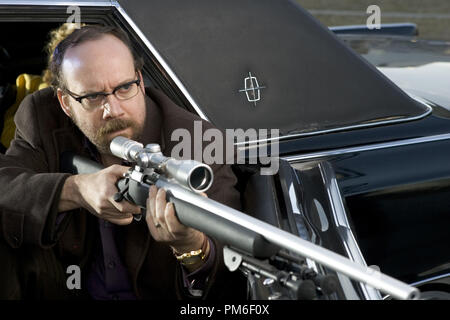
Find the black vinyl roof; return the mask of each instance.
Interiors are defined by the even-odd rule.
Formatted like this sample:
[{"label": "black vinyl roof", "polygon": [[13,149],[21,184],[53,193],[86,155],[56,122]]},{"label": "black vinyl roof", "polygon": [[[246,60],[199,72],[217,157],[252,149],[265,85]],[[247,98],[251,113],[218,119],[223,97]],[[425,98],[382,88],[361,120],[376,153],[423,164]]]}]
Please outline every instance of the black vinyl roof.
[{"label": "black vinyl roof", "polygon": [[[307,12],[292,1],[280,0],[192,0],[188,1],[170,0],[127,0],[118,2],[164,59],[211,122],[221,128],[279,128],[283,135],[291,133],[308,133],[376,123],[382,121],[401,120],[422,116],[428,111],[427,107],[412,99],[342,42],[330,31]],[[250,74],[256,78],[260,87],[260,101],[249,102],[245,93],[245,79]],[[252,86],[248,81],[247,90]]]}]

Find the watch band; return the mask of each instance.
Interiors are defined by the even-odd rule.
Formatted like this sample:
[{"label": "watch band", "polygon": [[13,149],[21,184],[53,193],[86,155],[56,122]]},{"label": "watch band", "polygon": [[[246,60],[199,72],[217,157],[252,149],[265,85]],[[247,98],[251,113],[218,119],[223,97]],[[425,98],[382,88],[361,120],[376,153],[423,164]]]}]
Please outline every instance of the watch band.
[{"label": "watch band", "polygon": [[176,256],[177,260],[181,262],[184,265],[191,265],[203,260],[204,260],[205,256],[205,254],[202,249],[197,250],[193,251],[192,251]]},{"label": "watch band", "polygon": [[204,239],[202,245],[200,249],[180,254],[175,251],[174,252],[175,258],[179,261],[184,265],[192,265],[204,260],[206,256],[207,250],[209,246],[209,242],[206,236],[204,234]]}]

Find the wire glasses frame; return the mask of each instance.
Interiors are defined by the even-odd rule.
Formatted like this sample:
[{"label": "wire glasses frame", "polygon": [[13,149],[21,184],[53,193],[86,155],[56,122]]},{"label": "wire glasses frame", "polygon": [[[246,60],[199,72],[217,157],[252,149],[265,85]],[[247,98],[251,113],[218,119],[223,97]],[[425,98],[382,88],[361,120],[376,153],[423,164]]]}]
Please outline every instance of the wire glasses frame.
[{"label": "wire glasses frame", "polygon": [[141,80],[137,79],[120,85],[113,89],[113,91],[109,93],[103,92],[98,92],[90,93],[86,95],[80,96],[72,92],[67,89],[64,89],[69,95],[82,105],[83,108],[89,111],[99,108],[105,105],[106,97],[109,95],[114,95],[117,99],[122,101],[130,99],[137,95],[139,91],[139,87]]}]

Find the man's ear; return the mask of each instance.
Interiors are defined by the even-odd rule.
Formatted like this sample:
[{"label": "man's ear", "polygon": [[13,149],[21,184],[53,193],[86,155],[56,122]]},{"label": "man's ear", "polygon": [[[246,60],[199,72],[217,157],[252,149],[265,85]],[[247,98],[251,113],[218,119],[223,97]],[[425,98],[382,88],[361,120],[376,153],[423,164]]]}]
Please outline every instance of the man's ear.
[{"label": "man's ear", "polygon": [[69,99],[68,95],[64,94],[62,90],[58,88],[57,91],[57,96],[61,107],[64,112],[67,116],[71,118],[71,110],[70,105],[68,99]]}]

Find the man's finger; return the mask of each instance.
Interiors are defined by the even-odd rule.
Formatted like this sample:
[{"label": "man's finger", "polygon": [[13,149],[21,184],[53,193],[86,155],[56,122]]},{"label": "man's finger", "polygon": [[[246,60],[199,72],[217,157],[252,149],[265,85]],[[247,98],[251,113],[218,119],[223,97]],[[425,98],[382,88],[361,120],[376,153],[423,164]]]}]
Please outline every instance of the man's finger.
[{"label": "man's finger", "polygon": [[181,224],[175,214],[175,211],[173,203],[169,202],[166,205],[164,214],[168,231],[173,234],[177,234],[178,233],[187,227]]},{"label": "man's finger", "polygon": [[153,236],[155,235],[155,229],[156,229],[153,215],[151,214],[149,210],[148,209],[146,216],[146,222]]},{"label": "man's finger", "polygon": [[155,212],[155,223],[165,224],[165,217],[166,197],[166,193],[164,189],[159,189],[156,195]]},{"label": "man's finger", "polygon": [[131,217],[122,218],[116,219],[118,218],[110,218],[104,220],[106,220],[117,225],[126,225],[130,224],[133,220],[133,219],[132,215]]},{"label": "man's finger", "polygon": [[123,177],[124,174],[127,173],[130,168],[130,167],[123,166],[119,165],[113,165],[107,168],[113,175],[114,175],[119,178],[119,177]]},{"label": "man's finger", "polygon": [[156,199],[157,189],[153,184],[149,189],[149,196],[147,200],[147,209],[151,212],[149,212],[152,217],[156,216],[155,215],[155,205]]},{"label": "man's finger", "polygon": [[111,197],[110,201],[115,208],[119,211],[122,212],[126,212],[135,214],[139,214],[140,212],[141,211],[139,206],[132,204],[129,202],[123,199],[122,201],[118,202],[117,202],[112,198]]},{"label": "man's finger", "polygon": [[128,212],[122,212],[118,211],[113,208],[109,209],[106,209],[101,212],[96,214],[103,217],[120,218],[127,217],[132,217],[132,214],[134,213]]}]

